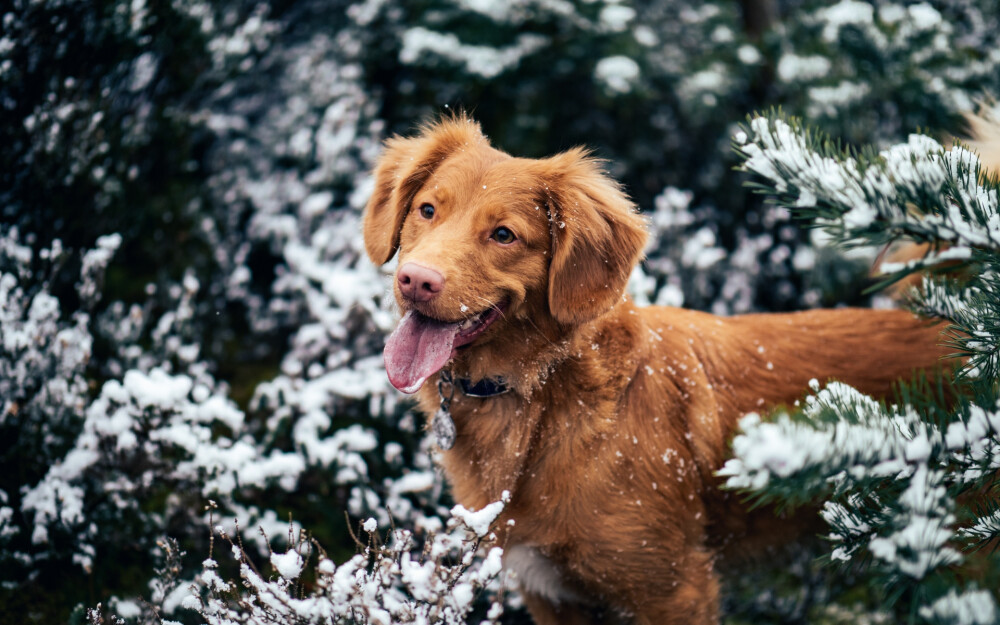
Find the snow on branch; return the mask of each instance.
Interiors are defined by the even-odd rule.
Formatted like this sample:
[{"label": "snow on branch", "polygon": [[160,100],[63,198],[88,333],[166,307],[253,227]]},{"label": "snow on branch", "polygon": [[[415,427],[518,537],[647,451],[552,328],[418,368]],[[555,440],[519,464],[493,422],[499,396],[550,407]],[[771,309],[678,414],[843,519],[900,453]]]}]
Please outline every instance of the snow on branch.
[{"label": "snow on branch", "polygon": [[929,446],[941,445],[942,435],[929,429],[912,410],[890,413],[876,401],[845,384],[832,382],[815,396],[808,397],[801,419],[795,420],[785,413],[770,421],[764,421],[756,414],[747,415],[740,422],[741,434],[733,440],[734,458],[728,461],[719,474],[727,479],[727,488],[760,490],[775,481],[796,476],[811,476],[808,483],[821,492],[829,488],[827,477],[845,472],[857,480],[894,475],[906,470],[908,460],[925,459]]},{"label": "snow on branch", "polygon": [[1000,249],[1000,221],[997,180],[985,180],[978,156],[959,145],[947,151],[934,139],[913,133],[906,142],[881,151],[864,150],[859,153],[839,148],[826,137],[804,130],[797,121],[774,116],[753,118],[734,138],[735,147],[745,160],[741,169],[756,175],[761,190],[770,194],[778,204],[794,210],[802,217],[815,217],[816,223],[848,247],[884,243],[902,235],[917,241],[947,242],[951,248],[944,252],[933,252],[919,264],[924,268],[946,260],[967,259],[971,248]]},{"label": "snow on branch", "polygon": [[976,271],[972,278],[964,282],[946,279],[932,279],[922,275],[922,285],[911,293],[907,302],[912,311],[927,317],[947,320],[952,325],[953,342],[959,354],[967,358],[962,370],[963,378],[989,387],[1000,374],[1000,288],[1000,277],[996,272],[996,259],[982,252],[982,269]]},{"label": "snow on branch", "polygon": [[[893,584],[915,585],[930,589],[952,568],[967,560],[961,550],[970,550],[998,535],[997,511],[973,512],[957,496],[964,492],[973,493],[1000,468],[1000,413],[971,404],[955,412],[950,423],[943,425],[911,405],[885,406],[844,384],[832,382],[821,390],[814,381],[815,395],[808,397],[802,411],[794,417],[784,413],[769,422],[750,414],[740,422],[741,431],[733,441],[734,456],[718,474],[726,479],[726,487],[749,492],[762,501],[800,502],[826,496],[821,515],[830,527],[829,539],[835,544],[830,561],[869,561],[858,554],[868,555],[877,572]],[[972,590],[961,599],[941,597],[928,589],[921,615],[932,622],[976,622],[946,615],[964,613],[966,601],[980,602],[995,610],[994,598]]]},{"label": "snow on branch", "polygon": [[920,616],[933,622],[946,623],[957,625],[990,625],[996,622],[997,616],[997,606],[995,600],[986,590],[971,590],[958,594],[953,588],[948,593],[931,604],[920,609]]},{"label": "snow on branch", "polygon": [[[317,544],[300,531],[284,553],[271,552],[269,560],[275,576],[260,571],[242,547],[238,527],[234,536],[217,526],[214,532],[227,542],[238,565],[240,582],[224,581],[218,573],[220,565],[211,555],[203,564],[203,570],[195,582],[182,590],[181,606],[197,611],[210,625],[253,624],[359,623],[377,625],[401,623],[440,623],[446,625],[464,625],[471,614],[476,597],[486,591],[492,598],[484,623],[496,624],[504,611],[499,586],[503,549],[497,545],[498,537],[490,529],[509,497],[473,512],[456,505],[446,529],[422,538],[405,529],[391,529],[383,541],[374,517],[360,525],[368,541],[358,543],[361,552],[337,566]],[[306,586],[301,580],[309,575],[316,579]],[[306,565],[316,555],[316,563],[307,572]]]}]

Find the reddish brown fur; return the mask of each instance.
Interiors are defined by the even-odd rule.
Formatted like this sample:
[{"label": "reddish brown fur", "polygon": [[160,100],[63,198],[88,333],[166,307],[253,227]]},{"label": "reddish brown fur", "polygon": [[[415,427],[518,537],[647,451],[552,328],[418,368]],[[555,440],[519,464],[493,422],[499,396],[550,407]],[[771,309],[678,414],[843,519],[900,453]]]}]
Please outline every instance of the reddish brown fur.
[{"label": "reddish brown fur", "polygon": [[[506,315],[447,365],[457,378],[505,377],[514,392],[482,400],[457,393],[451,408],[459,434],[454,448],[441,455],[456,501],[476,510],[510,491],[512,498],[501,520],[508,546],[532,545],[557,565],[563,586],[605,609],[602,618],[625,618],[639,624],[710,623],[717,621],[717,556],[753,553],[784,537],[770,517],[752,516],[718,489],[714,472],[721,467],[737,420],[745,413],[794,402],[805,394],[809,379],[839,379],[880,397],[889,393],[894,381],[936,365],[945,351],[938,346],[940,330],[906,312],[847,309],[724,317],[667,307],[639,308],[622,295],[630,270],[640,257],[646,236],[643,222],[620,188],[580,149],[540,160],[514,158],[491,147],[474,122],[459,116],[424,128],[416,138],[392,138],[375,172],[377,188],[364,216],[365,243],[375,263],[387,262],[398,249],[399,263],[416,262],[439,271],[446,281],[440,297],[418,305],[396,296],[404,310],[416,305],[423,314],[443,320],[458,320],[509,299]],[[538,624],[598,622],[592,607],[576,600],[555,601],[527,592],[526,603]],[[440,404],[434,375],[418,393],[420,408],[430,416]],[[499,224],[511,228],[520,240],[507,248],[488,238]],[[426,202],[437,208],[433,220],[424,219],[416,209]]]}]

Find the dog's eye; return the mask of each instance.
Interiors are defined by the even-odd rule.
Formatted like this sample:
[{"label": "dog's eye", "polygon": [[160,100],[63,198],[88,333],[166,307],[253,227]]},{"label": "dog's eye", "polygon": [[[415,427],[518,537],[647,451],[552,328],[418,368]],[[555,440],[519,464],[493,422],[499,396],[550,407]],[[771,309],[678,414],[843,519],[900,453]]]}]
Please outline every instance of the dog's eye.
[{"label": "dog's eye", "polygon": [[435,211],[434,207],[430,204],[422,204],[419,209],[421,216],[429,220],[433,218]]},{"label": "dog's eye", "polygon": [[516,237],[512,231],[506,227],[502,226],[495,229],[492,234],[493,239],[502,244],[508,244],[513,243],[516,239]]}]

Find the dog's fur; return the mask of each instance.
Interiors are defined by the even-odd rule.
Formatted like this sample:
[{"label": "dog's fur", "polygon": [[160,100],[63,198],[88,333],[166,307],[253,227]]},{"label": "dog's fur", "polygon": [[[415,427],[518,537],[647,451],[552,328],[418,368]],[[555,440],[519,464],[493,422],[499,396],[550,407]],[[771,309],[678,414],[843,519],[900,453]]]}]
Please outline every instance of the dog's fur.
[{"label": "dog's fur", "polygon": [[[374,194],[364,214],[364,243],[373,262],[383,265],[398,252],[400,267],[413,262],[442,275],[444,287],[426,302],[408,298],[394,285],[399,307],[442,321],[457,322],[491,307],[503,307],[503,315],[473,343],[456,350],[447,367],[457,379],[504,378],[512,392],[484,399],[457,393],[451,405],[458,442],[441,456],[457,502],[476,510],[510,491],[511,499],[497,527],[505,533],[507,566],[519,570],[527,605],[538,624],[603,622],[613,620],[655,625],[716,622],[718,599],[716,558],[756,553],[788,537],[771,514],[749,514],[736,499],[719,490],[714,472],[722,466],[737,419],[746,413],[794,403],[806,393],[809,380],[839,379],[877,397],[889,394],[895,381],[937,366],[944,353],[937,328],[907,312],[845,309],[722,317],[670,307],[637,308],[622,292],[647,239],[644,222],[622,191],[582,149],[540,160],[515,158],[490,146],[475,122],[459,115],[424,127],[416,137],[390,139],[376,169]],[[440,405],[435,374],[418,391],[420,409],[431,416]],[[499,225],[511,229],[518,239],[506,246],[490,236]],[[430,220],[417,209],[427,203],[436,209]]]}]

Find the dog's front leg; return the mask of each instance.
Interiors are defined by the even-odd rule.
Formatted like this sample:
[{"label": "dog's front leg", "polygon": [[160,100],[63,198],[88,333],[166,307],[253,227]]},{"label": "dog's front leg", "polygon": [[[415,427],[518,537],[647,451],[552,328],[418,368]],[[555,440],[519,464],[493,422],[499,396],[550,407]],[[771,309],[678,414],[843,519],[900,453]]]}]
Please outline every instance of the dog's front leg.
[{"label": "dog's front leg", "polygon": [[713,566],[713,558],[706,549],[692,549],[684,560],[683,574],[667,586],[658,588],[650,587],[647,594],[637,601],[632,609],[634,616],[633,621],[634,625],[714,625],[718,624],[719,582]]}]

